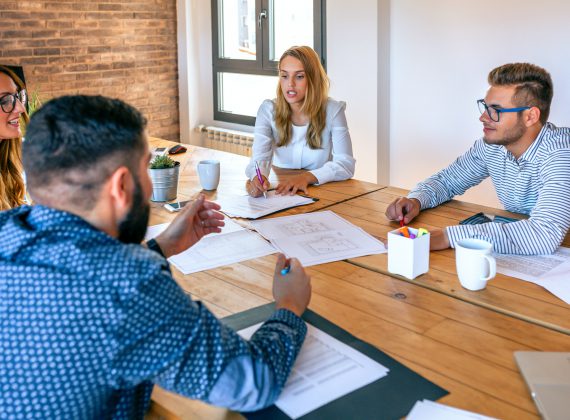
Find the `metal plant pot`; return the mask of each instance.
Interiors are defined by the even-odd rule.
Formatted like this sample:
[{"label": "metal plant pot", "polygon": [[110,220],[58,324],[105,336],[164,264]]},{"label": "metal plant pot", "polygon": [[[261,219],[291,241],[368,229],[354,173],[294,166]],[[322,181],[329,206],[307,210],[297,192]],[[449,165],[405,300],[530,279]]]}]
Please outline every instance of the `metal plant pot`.
[{"label": "metal plant pot", "polygon": [[170,201],[176,199],[179,176],[180,163],[178,161],[173,168],[155,169],[149,169],[149,172],[153,187],[151,201],[158,202]]}]

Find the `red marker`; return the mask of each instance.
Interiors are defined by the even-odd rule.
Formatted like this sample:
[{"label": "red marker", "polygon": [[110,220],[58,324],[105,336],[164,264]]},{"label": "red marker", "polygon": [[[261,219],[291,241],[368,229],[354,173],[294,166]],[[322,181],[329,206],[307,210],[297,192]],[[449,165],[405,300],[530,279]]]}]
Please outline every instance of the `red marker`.
[{"label": "red marker", "polygon": [[405,208],[402,208],[402,219],[400,221],[400,227],[404,227],[405,223],[404,225],[404,220],[406,213],[406,212]]}]

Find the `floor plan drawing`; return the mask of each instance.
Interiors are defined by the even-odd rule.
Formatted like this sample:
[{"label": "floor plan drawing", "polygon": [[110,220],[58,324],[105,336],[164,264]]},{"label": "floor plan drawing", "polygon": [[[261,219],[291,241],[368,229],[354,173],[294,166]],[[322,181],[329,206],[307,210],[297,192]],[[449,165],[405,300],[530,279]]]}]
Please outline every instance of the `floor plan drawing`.
[{"label": "floor plan drawing", "polygon": [[387,252],[384,244],[358,227],[331,211],[316,212],[255,221],[250,224],[257,232],[270,241],[272,245],[288,257],[296,257],[304,266],[308,266],[360,256]]},{"label": "floor plan drawing", "polygon": [[312,238],[311,241],[301,242],[301,246],[305,248],[308,253],[315,256],[337,252],[343,252],[358,249],[358,246],[348,239],[343,237],[340,235],[335,235],[330,234]]},{"label": "floor plan drawing", "polygon": [[331,230],[328,226],[321,222],[309,220],[301,220],[291,223],[287,223],[280,226],[280,228],[284,234],[293,236],[311,233],[323,232],[327,232]]}]

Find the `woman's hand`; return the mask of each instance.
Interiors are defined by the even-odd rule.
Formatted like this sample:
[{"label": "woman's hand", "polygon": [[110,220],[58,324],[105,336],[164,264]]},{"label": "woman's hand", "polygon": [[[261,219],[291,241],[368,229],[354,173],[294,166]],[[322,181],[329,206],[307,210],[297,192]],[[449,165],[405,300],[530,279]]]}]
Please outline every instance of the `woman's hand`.
[{"label": "woman's hand", "polygon": [[306,195],[307,191],[308,185],[314,184],[318,182],[317,178],[310,172],[306,172],[301,174],[293,176],[280,183],[276,188],[276,193],[286,195],[294,195],[299,191],[303,191]]},{"label": "woman's hand", "polygon": [[263,184],[261,184],[257,176],[252,179],[254,180],[248,180],[246,183],[246,189],[249,195],[253,197],[258,197],[260,196],[269,189],[270,185],[269,181],[266,177],[262,175]]}]

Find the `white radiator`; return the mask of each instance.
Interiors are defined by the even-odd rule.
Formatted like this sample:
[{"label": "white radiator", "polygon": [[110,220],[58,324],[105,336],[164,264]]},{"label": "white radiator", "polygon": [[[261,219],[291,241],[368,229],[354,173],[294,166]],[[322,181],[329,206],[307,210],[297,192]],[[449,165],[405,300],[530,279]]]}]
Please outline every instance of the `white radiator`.
[{"label": "white radiator", "polygon": [[207,132],[207,138],[205,142],[205,147],[246,156],[251,156],[251,153],[253,141],[253,133],[244,132],[211,126],[203,126],[203,125],[198,128],[203,132]]}]

